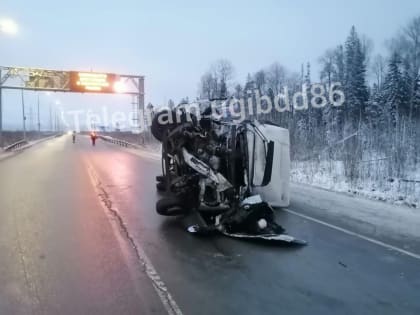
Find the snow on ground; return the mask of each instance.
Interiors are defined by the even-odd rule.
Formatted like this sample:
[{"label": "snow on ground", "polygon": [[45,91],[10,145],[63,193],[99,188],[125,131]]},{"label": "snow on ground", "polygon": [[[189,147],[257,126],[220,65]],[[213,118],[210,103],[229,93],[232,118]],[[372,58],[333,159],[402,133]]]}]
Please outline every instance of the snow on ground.
[{"label": "snow on ground", "polygon": [[330,162],[304,161],[306,162],[292,162],[291,181],[298,183],[303,183],[318,187],[324,188],[332,191],[349,193],[355,195],[359,195],[373,199],[416,208],[420,207],[420,169],[408,179],[380,178],[376,177],[376,181],[368,178],[354,182],[349,181],[344,174],[344,168],[342,162],[338,161]]},{"label": "snow on ground", "polygon": [[352,230],[356,228],[358,232],[364,235],[375,235],[375,238],[384,239],[388,238],[406,241],[420,238],[420,211],[414,208],[362,198],[359,196],[336,192],[300,183],[291,183],[291,201],[290,210],[300,211],[305,209],[305,213],[312,217],[319,218],[326,218],[325,222],[337,222],[337,226],[346,227]]}]

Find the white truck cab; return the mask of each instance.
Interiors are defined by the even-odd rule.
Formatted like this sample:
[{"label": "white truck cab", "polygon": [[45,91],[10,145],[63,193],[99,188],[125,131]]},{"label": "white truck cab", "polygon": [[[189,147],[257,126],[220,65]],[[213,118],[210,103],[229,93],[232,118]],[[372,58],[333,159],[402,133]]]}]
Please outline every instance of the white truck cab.
[{"label": "white truck cab", "polygon": [[[285,207],[289,206],[290,200],[290,150],[289,131],[276,125],[270,124],[265,124],[255,121],[249,126],[247,134],[248,150],[251,187],[253,194],[260,194],[263,200],[275,207]],[[273,156],[271,168],[271,177],[266,185],[264,182],[267,178],[266,170],[267,162],[267,153],[268,149],[267,142],[274,142],[273,152]]]}]

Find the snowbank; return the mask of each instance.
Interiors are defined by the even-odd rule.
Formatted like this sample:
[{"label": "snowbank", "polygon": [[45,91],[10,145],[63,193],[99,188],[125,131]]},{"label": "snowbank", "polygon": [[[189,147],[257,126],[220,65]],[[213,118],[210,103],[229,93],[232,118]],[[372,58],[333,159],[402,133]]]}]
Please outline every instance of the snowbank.
[{"label": "snowbank", "polygon": [[304,183],[334,191],[347,193],[364,196],[372,199],[390,202],[416,208],[420,208],[420,170],[412,174],[412,177],[403,179],[394,178],[376,177],[374,181],[368,177],[352,182],[345,176],[343,163],[340,161],[314,161],[296,162],[295,160],[292,164],[291,181],[299,183]]}]

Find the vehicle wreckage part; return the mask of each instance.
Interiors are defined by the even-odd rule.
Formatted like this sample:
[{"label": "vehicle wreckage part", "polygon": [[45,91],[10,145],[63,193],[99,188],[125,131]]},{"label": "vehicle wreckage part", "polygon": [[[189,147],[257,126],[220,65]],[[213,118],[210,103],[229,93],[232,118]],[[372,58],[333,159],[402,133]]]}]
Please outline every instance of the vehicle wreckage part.
[{"label": "vehicle wreckage part", "polygon": [[273,141],[269,141],[267,145],[267,153],[265,167],[263,178],[261,185],[263,187],[269,184],[271,180],[272,172],[273,159],[274,151],[274,143]]},{"label": "vehicle wreckage part", "polygon": [[263,235],[265,234],[256,235],[241,233],[230,233],[221,231],[222,234],[232,238],[244,239],[253,240],[258,240],[274,242],[286,243],[300,245],[307,245],[307,242],[303,240],[298,239],[292,236],[285,234],[271,234]]},{"label": "vehicle wreckage part", "polygon": [[194,224],[187,227],[187,232],[199,236],[209,236],[213,234],[218,233],[226,236],[231,238],[247,240],[261,241],[273,243],[297,245],[307,245],[306,241],[296,238],[287,234],[257,234],[235,233],[229,233],[225,231],[207,226],[203,226],[198,224]]},{"label": "vehicle wreckage part", "polygon": [[154,137],[161,142],[162,142],[165,136],[168,132],[168,131],[172,130],[177,126],[176,119],[176,112],[165,109],[157,113],[156,114],[153,118],[151,126],[151,132]]},{"label": "vehicle wreckage part", "polygon": [[[246,135],[247,137],[249,160],[251,185],[252,193],[261,195],[264,200],[274,207],[287,207],[290,202],[290,151],[289,132],[288,130],[272,124],[262,124],[255,122],[246,125],[247,131]],[[270,182],[263,187],[259,187],[264,179],[264,169],[266,164],[268,149],[264,143],[264,139],[274,142],[274,147],[272,169]],[[263,134],[265,138],[260,137],[259,133]]]},{"label": "vehicle wreckage part", "polygon": [[[274,212],[270,205],[287,206],[289,201],[289,187],[290,165],[288,131],[278,126],[267,125],[249,121],[238,124],[222,121],[216,128],[211,120],[201,126],[196,120],[188,120],[186,115],[179,121],[176,112],[166,110],[156,115],[152,123],[152,134],[162,142],[162,166],[163,176],[157,177],[157,189],[169,192],[176,196],[162,198],[156,205],[157,212],[162,215],[171,216],[195,213],[201,218],[196,225],[188,226],[188,232],[196,234],[207,234],[215,232],[234,238],[255,239],[300,244],[306,243],[284,233],[285,229],[274,221]],[[161,123],[166,120],[166,124]]]},{"label": "vehicle wreckage part", "polygon": [[241,203],[241,205],[249,204],[255,204],[262,203],[263,201],[260,195],[255,195],[245,198]]},{"label": "vehicle wreckage part", "polygon": [[156,203],[156,210],[158,214],[166,216],[173,216],[182,215],[188,213],[188,210],[184,207],[184,203],[183,202],[180,198],[176,197],[165,197],[161,199]]},{"label": "vehicle wreckage part", "polygon": [[185,161],[189,166],[200,174],[212,180],[217,186],[217,191],[224,191],[232,186],[221,173],[213,171],[208,165],[191,154],[183,147],[182,151]]},{"label": "vehicle wreckage part", "polygon": [[216,175],[212,169],[206,164],[191,154],[184,148],[182,148],[182,151],[185,162],[193,169],[202,175],[209,178],[210,179],[217,184],[218,184],[218,179]]},{"label": "vehicle wreckage part", "polygon": [[216,228],[207,226],[203,226],[198,224],[194,224],[187,227],[187,231],[192,234],[203,236],[208,236],[212,234],[219,233],[220,233]]},{"label": "vehicle wreckage part", "polygon": [[263,229],[267,228],[268,225],[266,220],[264,219],[260,219],[260,221],[259,219],[257,223],[259,228],[259,229],[263,230]]},{"label": "vehicle wreckage part", "polygon": [[161,191],[166,191],[166,183],[164,182],[158,182],[157,184],[156,182],[156,186],[157,190],[163,192]]},{"label": "vehicle wreckage part", "polygon": [[[274,222],[274,210],[265,202],[254,202],[252,203],[243,203],[236,209],[221,216],[220,221],[222,227],[223,225],[223,231],[230,233],[264,234],[282,234],[285,230]],[[263,228],[260,227],[259,223],[262,219],[266,222]]]},{"label": "vehicle wreckage part", "polygon": [[156,181],[159,182],[164,182],[165,180],[165,176],[161,175],[157,175],[159,176],[156,176]]}]

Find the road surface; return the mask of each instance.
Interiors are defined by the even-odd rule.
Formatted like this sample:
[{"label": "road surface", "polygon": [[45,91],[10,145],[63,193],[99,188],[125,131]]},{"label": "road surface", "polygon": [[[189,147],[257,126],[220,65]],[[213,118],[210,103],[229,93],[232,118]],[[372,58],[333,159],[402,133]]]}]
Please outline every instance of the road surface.
[{"label": "road surface", "polygon": [[184,232],[185,220],[161,217],[155,213],[155,202],[159,196],[155,189],[154,177],[159,173],[160,165],[156,159],[132,154],[113,145],[101,142],[92,148],[87,138],[79,137],[76,144],[72,144],[70,137],[64,136],[41,144],[0,162],[0,314],[321,314],[420,314],[420,271],[419,240],[388,237],[378,239],[382,235],[351,222],[341,222],[339,216],[320,215],[317,198],[325,198],[322,192],[311,197],[309,188],[299,195],[295,186],[289,211],[277,210],[278,221],[292,234],[308,240],[307,247],[270,246],[220,237],[198,238]]}]

